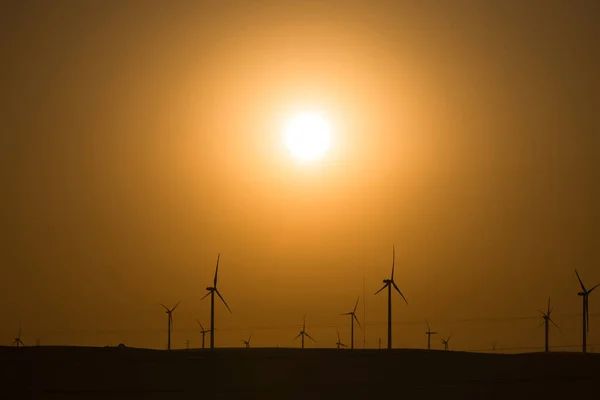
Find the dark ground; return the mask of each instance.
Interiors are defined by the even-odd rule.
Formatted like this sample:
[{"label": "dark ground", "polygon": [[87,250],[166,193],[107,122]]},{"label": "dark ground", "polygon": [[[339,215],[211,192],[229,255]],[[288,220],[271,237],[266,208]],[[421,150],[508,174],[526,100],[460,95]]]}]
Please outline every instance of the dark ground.
[{"label": "dark ground", "polygon": [[53,347],[29,347],[24,348],[0,348],[0,398],[13,399],[187,399],[196,398],[225,399],[255,398],[260,399],[338,399],[366,399],[387,395],[393,398],[418,399],[496,399],[572,398],[584,394],[591,398],[600,398],[600,354],[561,353],[506,355],[414,350],[373,350],[299,349],[231,349],[171,351],[119,348]]}]

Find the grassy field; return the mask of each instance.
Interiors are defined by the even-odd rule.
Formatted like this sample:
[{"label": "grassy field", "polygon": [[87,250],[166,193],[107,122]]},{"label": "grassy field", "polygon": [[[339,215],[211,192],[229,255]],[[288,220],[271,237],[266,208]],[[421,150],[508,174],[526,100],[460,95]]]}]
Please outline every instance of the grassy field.
[{"label": "grassy field", "polygon": [[508,355],[416,350],[361,350],[258,348],[244,349],[188,350],[171,351],[123,348],[46,347],[0,348],[2,399],[43,399],[190,399],[194,398],[227,399],[253,398],[262,399],[318,399],[323,398],[368,399],[379,396],[427,399],[501,398],[522,399],[541,398],[545,396],[569,398],[582,394],[595,399],[600,391],[600,356],[592,354],[562,353]]}]

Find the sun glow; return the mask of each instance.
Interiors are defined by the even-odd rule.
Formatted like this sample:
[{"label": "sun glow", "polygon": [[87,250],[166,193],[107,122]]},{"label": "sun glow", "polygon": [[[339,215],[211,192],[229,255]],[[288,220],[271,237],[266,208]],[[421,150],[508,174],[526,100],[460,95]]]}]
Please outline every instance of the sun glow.
[{"label": "sun glow", "polygon": [[287,121],[284,132],[284,141],[285,145],[294,157],[301,161],[314,161],[323,157],[331,145],[331,128],[327,120],[318,114],[310,112],[298,114],[293,116]]}]

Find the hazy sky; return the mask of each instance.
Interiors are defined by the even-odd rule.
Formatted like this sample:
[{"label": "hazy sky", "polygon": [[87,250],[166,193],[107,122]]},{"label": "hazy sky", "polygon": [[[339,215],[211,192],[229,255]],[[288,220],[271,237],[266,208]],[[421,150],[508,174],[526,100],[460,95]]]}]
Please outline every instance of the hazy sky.
[{"label": "hazy sky", "polygon": [[[600,3],[596,1],[213,1],[3,1],[0,6],[0,150],[1,216],[0,344],[9,344],[22,320],[24,343],[96,345],[166,346],[166,316],[159,304],[181,304],[174,314],[173,347],[200,346],[196,318],[209,325],[209,300],[200,301],[212,279],[217,253],[221,252],[220,289],[234,312],[216,304],[217,346],[240,346],[251,328],[255,346],[291,346],[306,313],[308,331],[321,346],[335,347],[337,326],[348,344],[349,320],[338,314],[349,311],[360,294],[359,319],[363,322],[363,284],[366,280],[367,345],[375,348],[378,336],[385,339],[386,294],[372,295],[390,274],[392,245],[396,246],[396,281],[411,305],[394,296],[394,347],[426,347],[425,318],[439,332],[453,335],[451,348],[466,349],[543,346],[543,334],[536,313],[551,295],[557,304],[555,320],[565,332],[551,332],[553,346],[581,343],[581,304],[574,267],[590,287],[600,281],[600,136]],[[286,116],[309,107],[330,117],[335,133],[333,148],[322,160],[311,164],[297,164],[281,144],[282,126]],[[589,342],[600,347],[600,293],[590,296],[591,326]],[[356,341],[362,346],[364,333],[358,329]]]}]

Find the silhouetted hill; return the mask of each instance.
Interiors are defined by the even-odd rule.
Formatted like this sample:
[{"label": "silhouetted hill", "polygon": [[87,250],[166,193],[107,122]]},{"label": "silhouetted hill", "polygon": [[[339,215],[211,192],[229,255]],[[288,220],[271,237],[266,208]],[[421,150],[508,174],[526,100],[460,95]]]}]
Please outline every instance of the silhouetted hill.
[{"label": "silhouetted hill", "polygon": [[167,351],[129,348],[51,347],[30,347],[26,348],[0,348],[3,393],[10,394],[8,398],[128,398],[149,395],[154,399],[213,398],[258,398],[262,399],[321,398],[336,396],[365,399],[386,394],[411,398],[497,398],[528,399],[546,396],[570,398],[583,394],[591,395],[600,382],[600,356],[592,354],[568,353],[543,353],[507,355],[415,350],[358,350],[265,348]]}]

